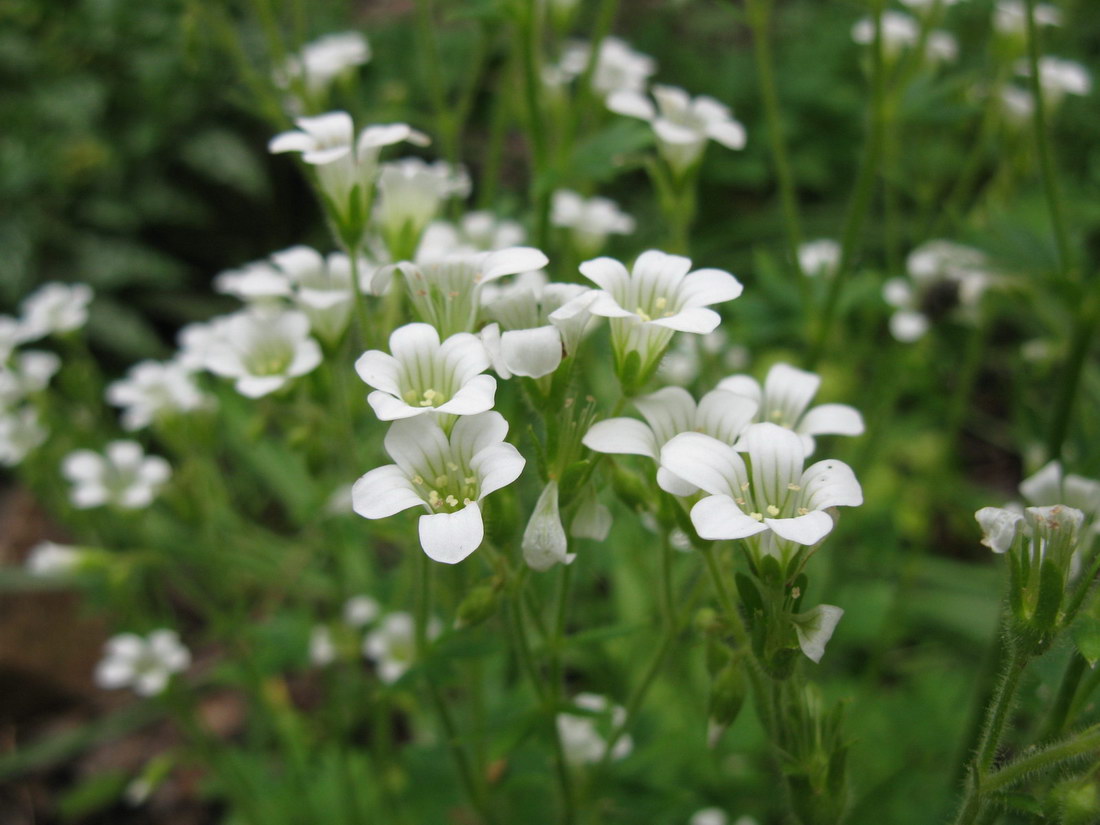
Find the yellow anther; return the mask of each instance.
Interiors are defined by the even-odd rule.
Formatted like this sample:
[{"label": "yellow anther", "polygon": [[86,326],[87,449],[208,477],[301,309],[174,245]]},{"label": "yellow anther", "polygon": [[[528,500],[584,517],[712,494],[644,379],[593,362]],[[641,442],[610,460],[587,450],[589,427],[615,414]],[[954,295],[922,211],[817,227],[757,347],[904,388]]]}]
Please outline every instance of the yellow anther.
[{"label": "yellow anther", "polygon": [[448,487],[449,479],[447,475],[441,475],[435,478],[435,485],[438,487]]},{"label": "yellow anther", "polygon": [[652,320],[651,316],[646,313],[641,307],[636,307],[635,313],[642,321],[647,322]]},{"label": "yellow anther", "polygon": [[745,482],[740,485],[740,489],[743,491],[747,491],[750,487],[750,483],[749,482]]},{"label": "yellow anther", "polygon": [[473,501],[469,498],[467,497],[463,499],[463,504],[466,506],[470,505]]},{"label": "yellow anther", "polygon": [[449,494],[445,500],[449,507],[453,507],[457,506],[458,502],[457,498],[453,494]]},{"label": "yellow anther", "polygon": [[477,476],[468,476],[464,478],[464,483],[467,485],[475,485],[477,482]]},{"label": "yellow anther", "polygon": [[774,505],[770,504],[765,508],[770,516],[775,517],[779,515],[780,509]]},{"label": "yellow anther", "polygon": [[793,483],[789,483],[786,488],[791,491],[799,491],[802,489],[800,485]]},{"label": "yellow anther", "polygon": [[735,501],[738,505],[743,507],[746,505],[746,501],[743,497],[739,497],[735,499]]},{"label": "yellow anther", "polygon": [[424,479],[419,475],[415,475],[412,480],[414,484],[419,486],[424,484]]},{"label": "yellow anther", "polygon": [[798,515],[803,516],[808,515],[809,511],[808,509],[804,507],[800,507],[797,511]]},{"label": "yellow anther", "polygon": [[663,296],[659,296],[654,303],[655,309],[660,310],[664,310],[668,304],[667,298]]},{"label": "yellow anther", "polygon": [[758,512],[753,512],[749,514],[752,519],[759,521],[763,521],[763,515]]},{"label": "yellow anther", "polygon": [[447,462],[447,467],[450,471],[455,472],[459,469],[458,465],[453,462]]}]

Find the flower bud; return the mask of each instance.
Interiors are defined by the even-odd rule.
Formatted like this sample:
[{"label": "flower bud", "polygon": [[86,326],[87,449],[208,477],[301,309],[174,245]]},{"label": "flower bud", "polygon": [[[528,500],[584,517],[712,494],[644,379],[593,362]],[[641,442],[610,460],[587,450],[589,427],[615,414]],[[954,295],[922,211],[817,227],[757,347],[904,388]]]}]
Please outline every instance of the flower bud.
[{"label": "flower bud", "polygon": [[748,690],[748,683],[745,672],[746,663],[738,657],[729,661],[713,680],[709,701],[708,744],[713,747],[721,735],[736,719],[744,703]]},{"label": "flower bud", "polygon": [[484,583],[474,587],[461,602],[457,610],[454,626],[458,629],[477,626],[494,615],[499,605],[500,599],[500,587],[495,583]]},{"label": "flower bud", "polygon": [[561,519],[558,501],[558,485],[556,480],[551,480],[544,488],[537,502],[522,539],[522,547],[526,563],[534,570],[542,572],[559,563],[570,564],[576,556],[567,552],[568,542]]}]

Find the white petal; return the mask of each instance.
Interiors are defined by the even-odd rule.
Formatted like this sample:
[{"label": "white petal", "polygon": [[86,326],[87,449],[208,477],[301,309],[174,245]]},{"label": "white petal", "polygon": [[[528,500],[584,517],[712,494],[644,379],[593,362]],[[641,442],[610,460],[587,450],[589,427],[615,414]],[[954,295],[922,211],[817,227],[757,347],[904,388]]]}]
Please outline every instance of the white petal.
[{"label": "white petal", "polygon": [[380,391],[374,391],[367,395],[367,400],[379,421],[395,421],[423,416],[431,412],[433,408],[427,407],[414,407],[388,393]]},{"label": "white petal", "polygon": [[423,500],[405,474],[397,465],[386,465],[369,471],[357,480],[352,488],[352,499],[354,512],[365,518],[372,519],[385,518],[407,509],[424,505]]},{"label": "white petal", "polygon": [[983,532],[982,544],[999,554],[1008,551],[1014,542],[1024,520],[1023,515],[1003,508],[985,507],[976,512],[975,517]]},{"label": "white petal", "polygon": [[700,334],[708,334],[714,331],[722,321],[718,313],[710,309],[701,307],[688,307],[669,317],[654,319],[652,323],[659,326],[678,331]]},{"label": "white petal", "polygon": [[599,453],[644,455],[657,460],[659,456],[659,446],[651,429],[641,421],[624,417],[604,420],[592,425],[583,438],[582,443],[591,450]]},{"label": "white petal", "polygon": [[690,393],[680,387],[666,387],[651,394],[637,398],[634,403],[652,429],[658,445],[662,445],[677,434],[690,431],[695,428],[696,404]]},{"label": "white petal", "polygon": [[806,469],[799,482],[802,489],[802,501],[804,506],[812,510],[821,510],[838,506],[860,506],[863,502],[861,487],[852,470],[846,463],[830,459],[817,462]]},{"label": "white petal", "polygon": [[239,378],[235,383],[235,387],[238,392],[248,398],[258,398],[276,391],[285,385],[288,379],[285,375],[255,376],[246,375]]},{"label": "white petal", "polygon": [[506,367],[512,374],[535,378],[551,374],[558,368],[562,359],[562,342],[560,333],[555,327],[549,325],[526,330],[515,330],[504,332],[501,339],[503,357]]},{"label": "white petal", "polygon": [[806,546],[813,546],[822,540],[832,529],[834,525],[832,517],[827,513],[820,510],[813,510],[809,513],[791,518],[765,518],[764,522],[780,538]]},{"label": "white petal", "polygon": [[759,383],[749,375],[733,375],[720,381],[716,389],[727,391],[754,400],[759,404],[763,398],[763,392]]},{"label": "white petal", "polygon": [[709,540],[742,539],[759,533],[768,529],[765,524],[746,515],[728,495],[712,495],[702,499],[693,506],[690,514],[693,525],[701,538]]},{"label": "white petal", "polygon": [[659,467],[657,471],[656,478],[658,486],[664,491],[676,496],[685,497],[690,496],[697,492],[698,488],[680,478],[664,467]]},{"label": "white petal", "polygon": [[764,408],[760,413],[765,420],[773,420],[772,416],[778,413],[775,420],[784,425],[793,428],[806,410],[820,386],[820,377],[814,373],[799,369],[784,363],[776,363],[769,371],[764,384]]},{"label": "white petal", "polygon": [[716,269],[701,269],[686,275],[678,293],[685,307],[706,306],[735,299],[742,294],[743,286],[734,276],[727,272]]},{"label": "white petal", "polygon": [[[741,437],[741,449],[750,454],[754,497],[758,505],[777,504],[786,500],[790,494],[790,485],[799,484],[802,477],[804,450],[801,438],[791,430],[770,423],[750,424]],[[839,466],[841,462],[826,462]]]},{"label": "white petal", "polygon": [[470,462],[472,470],[478,475],[480,492],[482,498],[515,481],[520,475],[525,466],[525,460],[514,446],[503,441],[479,451]]},{"label": "white petal", "polygon": [[481,278],[482,282],[495,279],[506,275],[538,270],[546,266],[550,262],[545,254],[537,249],[529,247],[514,247],[506,249],[498,250],[488,255],[483,263]]},{"label": "white petal", "polygon": [[648,97],[639,92],[628,90],[618,90],[609,95],[606,101],[607,108],[619,114],[648,121],[653,120],[656,116],[656,109]]},{"label": "white petal", "polygon": [[472,502],[461,510],[453,513],[439,513],[421,516],[419,520],[419,535],[422,548],[429,557],[435,561],[448,564],[454,564],[463,560],[479,547],[484,537],[484,527],[481,512],[477,502]]},{"label": "white petal", "polygon": [[841,608],[830,605],[819,605],[811,610],[792,617],[799,645],[805,655],[813,661],[819,663],[825,651],[825,646],[831,638],[844,612]]},{"label": "white petal", "polygon": [[675,437],[662,447],[660,454],[660,465],[685,481],[713,495],[725,495],[742,496],[741,488],[748,480],[746,468],[743,460],[732,447],[710,436],[699,433],[683,433]]},{"label": "white petal", "polygon": [[540,572],[548,570],[556,564],[569,564],[574,557],[567,553],[568,542],[561,519],[558,502],[558,483],[552,480],[545,485],[523,534],[521,545],[526,563],[533,569]]},{"label": "white petal", "polygon": [[91,450],[81,449],[68,454],[62,462],[62,474],[70,481],[77,482],[98,481],[104,472],[104,458]]},{"label": "white petal", "polygon": [[903,310],[894,313],[889,320],[890,331],[896,340],[905,343],[911,343],[921,338],[927,331],[929,324],[927,317],[920,312]]},{"label": "white petal", "polygon": [[390,351],[399,361],[403,362],[434,353],[440,348],[439,334],[434,327],[426,323],[409,323],[394,330],[389,339]]},{"label": "white petal", "polygon": [[500,413],[491,411],[474,415],[464,416],[456,422],[451,432],[449,441],[451,449],[457,458],[466,463],[470,462],[474,455],[489,447],[502,442],[508,433],[508,423]]},{"label": "white petal", "polygon": [[296,131],[289,131],[277,135],[268,142],[268,151],[272,153],[299,152],[306,152],[312,150],[316,145],[316,141],[304,132]]},{"label": "white petal", "polygon": [[458,415],[471,415],[488,411],[492,409],[495,403],[496,379],[489,375],[481,374],[471,379],[454,394],[451,399],[435,408],[437,412]]},{"label": "white petal", "polygon": [[1050,462],[1034,474],[1021,482],[1018,489],[1021,495],[1032,505],[1048,505],[1061,503],[1062,493],[1062,468],[1060,463],[1056,460]]},{"label": "white petal", "polygon": [[587,538],[602,542],[608,537],[612,523],[612,516],[610,510],[600,502],[594,492],[585,495],[577,510],[570,528],[570,535],[577,538]]},{"label": "white petal", "polygon": [[709,137],[729,149],[738,150],[744,148],[746,141],[746,132],[744,126],[736,120],[730,120],[725,122],[713,123],[707,126],[706,132]]},{"label": "white petal", "polygon": [[94,676],[96,685],[103,689],[116,689],[129,685],[135,674],[132,661],[112,658],[106,658],[98,663]]},{"label": "white petal", "polygon": [[355,362],[355,369],[360,378],[367,384],[376,389],[395,396],[400,396],[400,362],[390,354],[377,350],[370,350],[363,353]]},{"label": "white petal", "polygon": [[504,361],[501,342],[501,332],[499,323],[493,322],[480,329],[479,336],[494,371],[503,379],[507,380],[513,377]]},{"label": "white petal", "polygon": [[695,418],[695,429],[732,445],[744,429],[750,424],[758,409],[758,402],[748,397],[721,389],[716,389],[707,394],[700,400]]},{"label": "white petal", "polygon": [[583,275],[603,290],[613,296],[618,296],[625,288],[630,276],[623,264],[617,260],[607,257],[601,257],[580,263],[579,270]]},{"label": "white petal", "polygon": [[293,358],[287,369],[287,375],[293,377],[304,375],[315,369],[323,359],[322,351],[318,342],[310,337],[299,342]]},{"label": "white petal", "polygon": [[797,428],[798,433],[809,435],[831,434],[857,436],[864,432],[864,423],[859,411],[850,406],[841,404],[823,404],[809,410],[802,419]]}]

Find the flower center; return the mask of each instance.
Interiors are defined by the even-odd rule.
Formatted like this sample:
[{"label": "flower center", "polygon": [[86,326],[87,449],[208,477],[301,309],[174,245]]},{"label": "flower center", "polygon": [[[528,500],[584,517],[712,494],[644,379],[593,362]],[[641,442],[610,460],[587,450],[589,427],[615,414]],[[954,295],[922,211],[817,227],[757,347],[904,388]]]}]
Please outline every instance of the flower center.
[{"label": "flower center", "polygon": [[479,499],[479,481],[477,476],[453,462],[448,462],[446,466],[447,472],[431,477],[425,477],[418,474],[412,480],[418,492],[434,512],[443,512],[452,513]]}]

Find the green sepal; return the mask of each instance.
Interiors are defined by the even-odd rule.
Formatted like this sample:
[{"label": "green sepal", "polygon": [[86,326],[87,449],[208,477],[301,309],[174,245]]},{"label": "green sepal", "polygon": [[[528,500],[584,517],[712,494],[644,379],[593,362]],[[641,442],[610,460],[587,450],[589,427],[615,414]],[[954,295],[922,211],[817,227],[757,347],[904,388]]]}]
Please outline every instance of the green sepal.
[{"label": "green sepal", "polygon": [[1048,558],[1041,562],[1038,598],[1032,622],[1033,629],[1040,633],[1045,634],[1055,629],[1059,620],[1059,615],[1065,587],[1065,579],[1062,568],[1053,560]]}]

